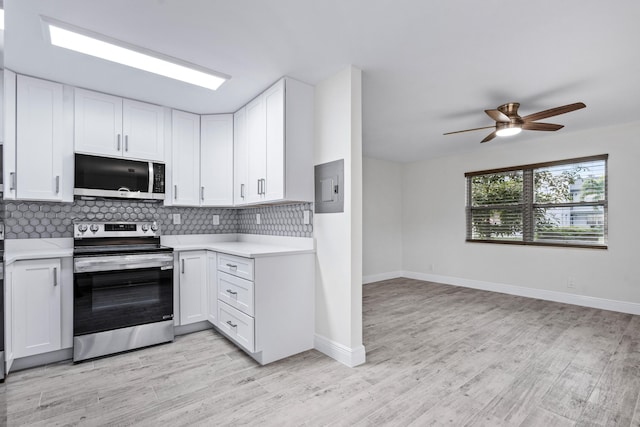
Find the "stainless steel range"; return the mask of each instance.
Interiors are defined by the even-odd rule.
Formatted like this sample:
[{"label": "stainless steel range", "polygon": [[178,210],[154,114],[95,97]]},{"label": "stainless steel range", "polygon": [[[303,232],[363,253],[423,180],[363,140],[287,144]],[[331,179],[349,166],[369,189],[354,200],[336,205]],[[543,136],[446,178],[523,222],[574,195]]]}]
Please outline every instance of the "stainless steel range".
[{"label": "stainless steel range", "polygon": [[75,362],[174,340],[173,303],[173,249],[160,246],[160,231],[156,222],[76,222],[74,226],[74,343],[73,358]]}]

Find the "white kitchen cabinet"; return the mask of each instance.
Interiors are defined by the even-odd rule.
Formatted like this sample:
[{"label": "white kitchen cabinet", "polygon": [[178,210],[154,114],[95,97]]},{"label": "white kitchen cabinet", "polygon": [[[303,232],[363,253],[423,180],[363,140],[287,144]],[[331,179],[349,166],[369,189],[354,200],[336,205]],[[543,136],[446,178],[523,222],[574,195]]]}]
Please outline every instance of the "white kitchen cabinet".
[{"label": "white kitchen cabinet", "polygon": [[9,199],[52,201],[73,201],[73,183],[72,168],[73,150],[71,133],[67,129],[70,122],[72,100],[68,95],[69,89],[60,84],[44,80],[18,75],[16,81],[16,89],[5,86],[8,97],[16,93],[15,110],[15,128],[11,126],[7,134],[5,160],[6,177],[4,198]]},{"label": "white kitchen cabinet", "polygon": [[12,342],[11,351],[11,358],[19,358],[62,349],[62,302],[61,259],[45,259],[43,260],[34,260],[16,261],[12,267],[9,286],[12,310],[11,317],[11,338]]},{"label": "white kitchen cabinet", "polygon": [[245,175],[237,172],[234,191],[236,205],[268,203],[288,201],[313,201],[314,196],[313,173],[313,87],[289,78],[283,78],[236,113],[236,119],[244,118],[244,133],[235,132],[234,140],[236,157],[235,162],[236,168],[247,163],[246,194],[244,198],[238,196],[240,181]]},{"label": "white kitchen cabinet", "polygon": [[200,118],[198,115],[175,110],[172,113],[172,180],[173,184],[172,195],[172,201],[173,205],[191,206],[199,206],[200,193],[199,189],[200,177],[200,162],[199,158],[200,154]]},{"label": "white kitchen cabinet", "polygon": [[200,118],[201,129],[200,140],[200,163],[199,167],[200,173],[200,206],[233,206],[233,114],[221,114],[219,115],[205,115]]},{"label": "white kitchen cabinet", "polygon": [[218,253],[218,289],[218,318],[215,327],[231,340],[246,351],[262,365],[314,348],[314,301],[315,263],[313,254],[290,254],[248,258]]},{"label": "white kitchen cabinet", "polygon": [[178,111],[172,111],[172,175],[173,191],[171,203],[177,206],[233,206],[233,116],[229,114],[199,116],[194,114]]},{"label": "white kitchen cabinet", "polygon": [[235,206],[239,206],[247,204],[248,171],[248,142],[246,126],[246,108],[244,107],[235,113],[233,118],[234,122],[233,148],[234,152],[233,170],[234,174],[233,182],[233,201]]},{"label": "white kitchen cabinet", "polygon": [[185,325],[197,322],[208,320],[209,303],[207,298],[208,292],[208,287],[207,266],[208,260],[206,251],[186,251],[179,253],[178,259],[179,265],[179,287],[180,325]]},{"label": "white kitchen cabinet", "polygon": [[16,199],[15,182],[16,130],[16,81],[17,77],[15,73],[9,70],[5,69],[3,73],[3,108],[4,112],[3,116],[4,120],[3,137],[3,199]]},{"label": "white kitchen cabinet", "polygon": [[164,107],[100,93],[76,88],[75,93],[75,151],[83,153],[108,156],[157,161],[164,161]]},{"label": "white kitchen cabinet", "polygon": [[217,321],[218,304],[217,289],[218,284],[217,281],[218,274],[217,269],[217,254],[211,251],[207,251],[208,282],[207,281],[208,291],[208,320],[212,325],[216,325]]},{"label": "white kitchen cabinet", "polygon": [[259,203],[263,201],[263,195],[262,191],[263,181],[266,176],[266,129],[265,98],[263,93],[246,106],[246,124],[248,144],[248,174],[247,203]]}]

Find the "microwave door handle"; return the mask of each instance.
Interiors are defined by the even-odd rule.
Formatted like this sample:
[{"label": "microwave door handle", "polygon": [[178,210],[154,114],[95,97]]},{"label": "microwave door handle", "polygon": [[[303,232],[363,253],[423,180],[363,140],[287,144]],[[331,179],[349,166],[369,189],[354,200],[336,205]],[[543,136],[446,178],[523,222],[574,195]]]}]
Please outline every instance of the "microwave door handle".
[{"label": "microwave door handle", "polygon": [[153,162],[149,162],[148,167],[148,173],[149,177],[148,184],[148,192],[153,194],[154,190],[154,175]]}]

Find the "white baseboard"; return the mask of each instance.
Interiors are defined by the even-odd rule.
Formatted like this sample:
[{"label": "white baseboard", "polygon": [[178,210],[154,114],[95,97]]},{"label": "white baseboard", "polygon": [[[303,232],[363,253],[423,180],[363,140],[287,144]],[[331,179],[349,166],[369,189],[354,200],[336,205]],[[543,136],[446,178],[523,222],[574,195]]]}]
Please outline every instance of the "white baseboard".
[{"label": "white baseboard", "polygon": [[463,287],[490,291],[557,302],[582,306],[619,312],[631,314],[640,315],[640,304],[638,303],[615,300],[540,289],[468,279],[424,273],[404,271],[401,276],[407,278]]},{"label": "white baseboard", "polygon": [[366,359],[365,347],[361,345],[355,348],[351,348],[331,340],[321,335],[315,334],[314,345],[315,349],[345,365],[350,367],[354,367],[365,363]]},{"label": "white baseboard", "polygon": [[363,284],[365,284],[402,277],[404,271],[392,271],[394,272],[389,272],[363,276],[362,279]]}]

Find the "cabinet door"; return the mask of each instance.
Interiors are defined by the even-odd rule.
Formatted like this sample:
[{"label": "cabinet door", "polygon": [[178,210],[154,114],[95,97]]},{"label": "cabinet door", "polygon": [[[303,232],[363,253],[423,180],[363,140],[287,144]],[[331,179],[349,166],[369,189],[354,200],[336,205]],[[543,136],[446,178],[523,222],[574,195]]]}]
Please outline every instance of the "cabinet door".
[{"label": "cabinet door", "polygon": [[208,284],[207,282],[208,290],[208,320],[212,325],[216,325],[217,319],[218,304],[217,293],[217,254],[214,252],[207,252]]},{"label": "cabinet door", "polygon": [[122,125],[122,99],[118,97],[75,88],[75,115],[74,119],[75,139],[75,151],[83,153],[110,156],[121,156],[123,144]]},{"label": "cabinet door", "polygon": [[172,171],[173,187],[172,196],[174,205],[193,206],[199,206],[199,181],[200,175],[199,170],[200,162],[199,157],[200,129],[199,116],[194,114],[173,110],[172,115]]},{"label": "cabinet door", "polygon": [[42,260],[17,261],[14,266],[11,285],[12,289],[13,318],[12,324],[13,354],[15,358],[30,356],[61,349],[61,295],[60,272],[61,264],[59,259]]},{"label": "cabinet door", "polygon": [[264,100],[264,96],[261,95],[246,106],[248,149],[248,184],[247,203],[254,203],[262,201],[263,197],[263,188],[266,177],[266,122]]},{"label": "cabinet door", "polygon": [[200,161],[200,201],[202,206],[233,206],[233,116],[229,114],[213,115],[201,116]]},{"label": "cabinet door", "polygon": [[57,201],[62,201],[63,151],[65,147],[63,129],[63,85],[19,75],[17,79],[17,123],[16,168],[16,195],[18,199]]},{"label": "cabinet door", "polygon": [[162,107],[132,100],[124,99],[123,102],[122,130],[123,134],[123,154],[125,157],[145,160],[164,161],[164,112]]},{"label": "cabinet door", "polygon": [[180,300],[180,324],[183,325],[208,320],[208,299],[207,257],[205,251],[189,251],[179,253],[179,267],[180,271],[179,278]]},{"label": "cabinet door", "polygon": [[248,143],[246,127],[246,107],[241,109],[234,114],[234,171],[233,195],[234,205],[243,205],[247,203],[248,171]]},{"label": "cabinet door", "polygon": [[264,187],[263,191],[264,201],[274,201],[284,199],[285,184],[284,179],[285,135],[284,131],[285,123],[284,111],[285,107],[285,81],[281,80],[265,92],[266,138],[266,171]]}]

